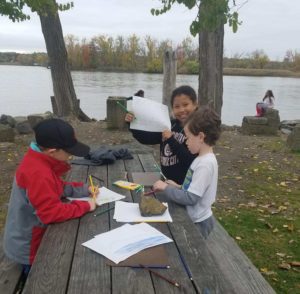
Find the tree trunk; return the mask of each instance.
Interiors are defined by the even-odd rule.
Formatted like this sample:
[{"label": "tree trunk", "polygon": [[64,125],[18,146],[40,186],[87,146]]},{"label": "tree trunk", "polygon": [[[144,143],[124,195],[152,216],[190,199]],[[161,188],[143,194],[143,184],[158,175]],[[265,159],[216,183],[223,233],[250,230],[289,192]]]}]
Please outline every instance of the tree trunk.
[{"label": "tree trunk", "polygon": [[198,91],[199,103],[201,105],[208,105],[216,110],[216,111],[221,117],[221,113],[223,101],[223,55],[224,33],[224,26],[222,23],[216,30],[211,32],[204,30],[199,32],[199,87]]},{"label": "tree trunk", "polygon": [[164,52],[163,67],[163,104],[167,105],[169,109],[169,113],[171,114],[172,110],[172,108],[170,104],[172,91],[175,89],[176,85],[177,64],[176,59],[176,53],[171,49],[169,49]]},{"label": "tree trunk", "polygon": [[39,14],[42,30],[44,37],[51,69],[51,74],[52,78],[54,95],[57,107],[58,116],[63,117],[74,117],[84,121],[90,121],[90,118],[80,109],[79,100],[77,99],[71,75],[68,63],[67,54],[61,25],[59,15],[57,12],[54,14],[50,12],[46,15]]}]

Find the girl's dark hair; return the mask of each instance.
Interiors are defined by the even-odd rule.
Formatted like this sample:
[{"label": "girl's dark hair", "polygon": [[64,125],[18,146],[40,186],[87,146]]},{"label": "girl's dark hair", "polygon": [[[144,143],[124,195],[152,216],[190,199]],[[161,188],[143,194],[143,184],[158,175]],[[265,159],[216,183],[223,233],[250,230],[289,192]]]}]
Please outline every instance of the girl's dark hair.
[{"label": "girl's dark hair", "polygon": [[144,91],[142,90],[137,91],[134,95],[135,96],[144,97]]},{"label": "girl's dark hair", "polygon": [[202,131],[205,135],[204,142],[211,146],[215,145],[216,141],[219,139],[221,131],[221,120],[219,116],[213,109],[206,106],[201,107],[190,115],[185,124],[188,128],[191,133],[196,136]]},{"label": "girl's dark hair", "polygon": [[267,90],[263,99],[273,97],[274,99],[274,96],[272,90]]},{"label": "girl's dark hair", "polygon": [[195,90],[191,87],[187,85],[182,85],[184,86],[177,87],[177,88],[173,90],[171,97],[171,106],[173,106],[174,100],[175,97],[180,95],[184,95],[189,96],[192,102],[196,103],[197,101],[197,96]]}]

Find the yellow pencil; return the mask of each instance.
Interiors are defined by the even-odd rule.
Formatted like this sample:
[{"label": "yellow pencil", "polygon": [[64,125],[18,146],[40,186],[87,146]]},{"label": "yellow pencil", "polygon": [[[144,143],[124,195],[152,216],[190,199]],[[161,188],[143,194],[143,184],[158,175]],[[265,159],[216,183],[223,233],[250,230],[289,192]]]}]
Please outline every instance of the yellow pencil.
[{"label": "yellow pencil", "polygon": [[96,200],[95,189],[92,179],[92,177],[93,176],[89,175],[90,184],[92,188],[92,191],[93,199]]}]

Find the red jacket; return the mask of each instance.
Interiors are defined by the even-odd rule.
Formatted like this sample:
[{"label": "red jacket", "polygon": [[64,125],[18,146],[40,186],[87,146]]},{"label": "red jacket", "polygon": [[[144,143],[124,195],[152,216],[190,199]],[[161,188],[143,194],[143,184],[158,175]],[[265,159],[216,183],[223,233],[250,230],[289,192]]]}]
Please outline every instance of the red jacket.
[{"label": "red jacket", "polygon": [[[82,216],[90,210],[89,203],[82,201],[73,201],[69,203],[62,203],[61,196],[88,196],[88,188],[82,183],[66,183],[60,177],[70,169],[70,165],[39,152],[29,149],[17,170],[12,189],[6,223],[4,237],[4,250],[7,256],[17,262],[23,264],[32,264],[44,233],[48,224],[59,222]],[[64,191],[68,191],[67,195]]]}]

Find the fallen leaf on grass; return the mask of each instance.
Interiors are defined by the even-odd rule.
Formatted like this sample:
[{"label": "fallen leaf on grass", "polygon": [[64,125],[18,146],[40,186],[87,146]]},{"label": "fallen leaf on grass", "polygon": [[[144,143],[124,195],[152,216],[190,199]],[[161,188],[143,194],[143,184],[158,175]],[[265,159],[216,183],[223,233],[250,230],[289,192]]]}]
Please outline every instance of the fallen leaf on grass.
[{"label": "fallen leaf on grass", "polygon": [[267,221],[266,226],[271,229],[274,227],[269,223]]},{"label": "fallen leaf on grass", "polygon": [[273,271],[267,271],[262,273],[267,276],[277,275],[277,273]]},{"label": "fallen leaf on grass", "polygon": [[294,267],[300,267],[300,262],[298,261],[292,261],[294,262],[290,262],[289,264]]},{"label": "fallen leaf on grass", "polygon": [[291,265],[287,263],[282,263],[277,266],[281,269],[288,270],[292,269],[291,268]]},{"label": "fallen leaf on grass", "polygon": [[281,257],[285,257],[286,255],[287,254],[283,253],[278,252],[277,254],[276,252],[276,255]]},{"label": "fallen leaf on grass", "polygon": [[268,268],[260,268],[260,272],[264,273],[268,271]]},{"label": "fallen leaf on grass", "polygon": [[242,238],[238,236],[236,236],[235,239],[238,240],[242,240]]},{"label": "fallen leaf on grass", "polygon": [[284,223],[283,227],[288,229],[290,231],[294,231],[294,226],[291,222],[291,224],[287,224],[289,225],[285,224]]},{"label": "fallen leaf on grass", "polygon": [[280,184],[278,185],[285,187],[287,187],[287,183],[285,182],[280,182]]}]

